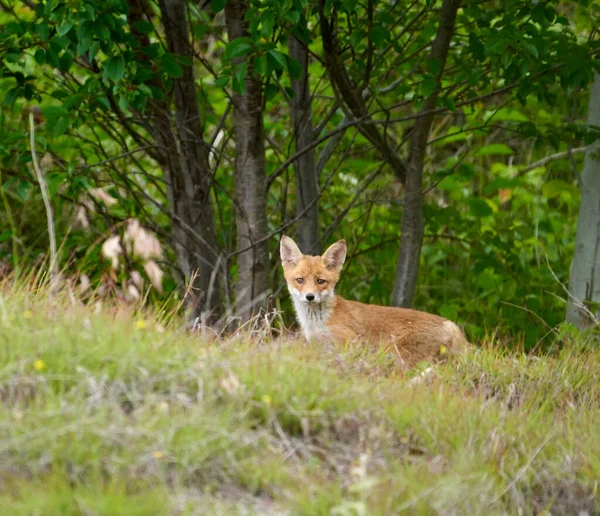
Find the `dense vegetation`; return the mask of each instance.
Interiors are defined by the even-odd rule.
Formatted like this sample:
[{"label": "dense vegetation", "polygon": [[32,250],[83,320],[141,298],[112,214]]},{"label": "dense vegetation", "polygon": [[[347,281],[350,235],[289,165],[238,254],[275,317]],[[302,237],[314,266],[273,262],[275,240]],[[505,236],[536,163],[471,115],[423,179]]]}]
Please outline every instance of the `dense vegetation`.
[{"label": "dense vegetation", "polygon": [[585,2],[502,2],[335,0],[155,2],[148,0],[1,1],[0,6],[0,89],[4,92],[0,115],[0,258],[6,270],[51,269],[47,217],[29,143],[33,136],[41,174],[47,184],[58,246],[58,268],[87,295],[111,295],[128,302],[186,299],[188,309],[204,322],[246,320],[263,307],[280,307],[281,274],[276,250],[281,232],[297,237],[303,250],[319,252],[334,239],[345,238],[351,251],[339,292],[366,302],[410,306],[442,314],[464,325],[472,341],[496,331],[529,348],[551,347],[569,329],[554,330],[564,319],[569,268],[573,253],[584,146],[595,140],[597,126],[584,124],[596,60],[598,8]]}]

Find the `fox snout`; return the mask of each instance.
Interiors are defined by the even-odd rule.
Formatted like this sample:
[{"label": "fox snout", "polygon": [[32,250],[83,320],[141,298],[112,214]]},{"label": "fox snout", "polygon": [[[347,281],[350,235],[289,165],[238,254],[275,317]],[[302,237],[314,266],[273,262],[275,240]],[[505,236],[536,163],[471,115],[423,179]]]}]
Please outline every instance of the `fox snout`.
[{"label": "fox snout", "polygon": [[308,301],[314,301],[315,297],[316,296],[312,293],[309,293],[305,294],[305,299]]}]

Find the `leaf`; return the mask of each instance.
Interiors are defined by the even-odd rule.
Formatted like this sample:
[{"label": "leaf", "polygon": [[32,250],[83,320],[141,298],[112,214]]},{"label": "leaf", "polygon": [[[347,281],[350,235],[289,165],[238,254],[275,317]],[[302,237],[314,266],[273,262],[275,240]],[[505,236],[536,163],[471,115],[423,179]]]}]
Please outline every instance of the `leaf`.
[{"label": "leaf", "polygon": [[359,28],[360,29],[355,29],[352,33],[350,39],[351,45],[356,49],[364,38],[366,34],[366,33],[363,29]]},{"label": "leaf", "polygon": [[287,71],[287,61],[286,56],[282,53],[274,49],[268,50],[268,56],[272,58],[270,63],[274,64],[273,69]]},{"label": "leaf", "polygon": [[230,59],[233,58],[240,57],[247,54],[251,50],[252,46],[249,38],[237,38],[230,42],[227,47],[225,51],[225,56]]},{"label": "leaf", "polygon": [[36,25],[35,29],[38,34],[39,35],[41,40],[44,41],[48,40],[48,39],[50,35],[50,28],[48,24],[44,22],[39,23],[41,24]]},{"label": "leaf", "polygon": [[217,13],[223,10],[225,6],[226,2],[226,0],[211,0],[211,8],[213,12]]},{"label": "leaf", "polygon": [[421,85],[421,91],[424,97],[428,97],[433,94],[437,86],[436,78],[429,74],[425,74],[423,77],[423,81]]},{"label": "leaf", "polygon": [[52,130],[52,134],[56,137],[58,137],[65,133],[69,125],[69,119],[65,116],[58,118]]},{"label": "leaf", "polygon": [[148,34],[153,32],[154,30],[154,26],[149,22],[145,20],[139,20],[134,24],[134,28],[138,31],[144,34]]},{"label": "leaf", "polygon": [[129,107],[129,101],[127,97],[125,96],[121,96],[119,99],[119,106],[122,111],[127,111],[127,110]]},{"label": "leaf", "polygon": [[276,85],[272,84],[267,84],[265,88],[265,96],[267,100],[271,100],[276,96],[279,91],[278,87]]},{"label": "leaf", "polygon": [[369,36],[371,40],[372,40],[376,47],[380,49],[384,47],[389,39],[390,32],[379,25],[377,25],[369,32]]},{"label": "leaf", "polygon": [[552,180],[545,183],[542,187],[542,192],[544,196],[548,199],[552,199],[557,197],[563,192],[571,189],[571,185],[561,180]]},{"label": "leaf", "polygon": [[162,61],[162,67],[164,71],[169,77],[174,78],[179,78],[183,76],[183,70],[181,66],[175,62],[171,56],[167,57],[165,54],[165,58]]},{"label": "leaf", "polygon": [[43,114],[45,119],[50,120],[55,119],[64,116],[68,116],[68,111],[65,107],[61,106],[48,106],[43,109]]},{"label": "leaf", "polygon": [[10,105],[12,105],[18,97],[19,92],[19,88],[12,88],[6,92],[4,100],[5,104]]},{"label": "leaf", "polygon": [[429,69],[431,73],[435,76],[436,76],[440,73],[441,69],[441,63],[440,59],[435,58],[437,59],[429,59]]},{"label": "leaf", "polygon": [[485,59],[485,50],[483,45],[478,37],[475,33],[471,32],[469,36],[469,49],[477,61],[481,61]]},{"label": "leaf", "polygon": [[480,198],[476,197],[472,197],[468,199],[469,208],[472,214],[478,217],[485,217],[493,214],[493,210],[485,199]]},{"label": "leaf", "polygon": [[357,0],[342,0],[342,4],[345,12],[349,14],[353,13],[356,8],[357,2]]},{"label": "leaf", "polygon": [[118,82],[124,76],[125,70],[125,64],[123,56],[113,56],[106,65],[104,69],[103,75],[103,79],[110,79],[114,82]]},{"label": "leaf", "polygon": [[219,87],[219,88],[223,87],[227,85],[229,81],[229,78],[226,76],[220,76],[214,83],[215,87]]},{"label": "leaf", "polygon": [[531,43],[525,41],[524,43],[523,41],[523,46],[535,59],[539,59],[539,55],[537,47]]},{"label": "leaf", "polygon": [[72,18],[67,20],[63,21],[63,23],[57,27],[57,33],[59,36],[63,36],[67,34],[71,29],[73,26],[73,22]]},{"label": "leaf", "polygon": [[498,143],[493,143],[495,144],[490,144],[480,148],[475,155],[477,156],[500,155],[511,155],[514,153],[511,148],[504,144]]},{"label": "leaf", "polygon": [[45,51],[42,49],[38,49],[35,53],[34,58],[37,63],[41,65],[45,63]]},{"label": "leaf", "polygon": [[100,49],[100,42],[96,41],[91,46],[88,53],[88,59],[92,62],[95,58],[99,49]]}]

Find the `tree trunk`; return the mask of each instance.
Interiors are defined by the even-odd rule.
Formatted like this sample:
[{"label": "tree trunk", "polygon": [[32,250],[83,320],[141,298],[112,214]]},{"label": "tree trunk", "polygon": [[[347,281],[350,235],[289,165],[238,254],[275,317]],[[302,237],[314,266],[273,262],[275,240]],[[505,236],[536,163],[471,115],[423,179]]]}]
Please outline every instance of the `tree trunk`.
[{"label": "tree trunk", "polygon": [[[192,317],[208,324],[216,321],[222,310],[222,294],[218,268],[218,247],[216,241],[213,202],[210,193],[212,178],[208,159],[209,151],[204,141],[197,96],[197,89],[192,66],[182,66],[183,76],[173,80],[173,95],[175,103],[175,124],[170,111],[170,99],[163,101],[149,101],[147,113],[147,128],[159,147],[158,159],[165,175],[174,246],[178,265],[188,284],[181,287],[187,294]],[[192,61],[193,55],[189,35],[186,9],[184,0],[161,0],[159,4],[168,50],[176,56],[185,56]],[[130,24],[133,28],[136,21],[149,13],[144,0],[130,0]],[[150,43],[146,34],[139,34],[142,47]]]},{"label": "tree trunk", "polygon": [[[393,306],[411,307],[417,282],[424,228],[423,209],[423,171],[430,128],[433,120],[433,114],[427,114],[417,119],[412,130],[408,159],[406,182],[404,186],[404,198],[403,215],[401,225],[400,248],[392,300]],[[461,0],[444,0],[441,10],[439,26],[432,47],[431,57],[440,61],[440,71],[437,77],[438,89],[424,101],[421,113],[427,113],[435,108],[440,83],[454,30],[457,12],[461,4]]]},{"label": "tree trunk", "polygon": [[[268,227],[266,208],[266,183],[262,84],[260,76],[255,75],[249,62],[247,76],[245,80],[245,92],[233,94],[234,116],[234,126],[236,137],[235,181],[238,279],[235,287],[236,299],[236,314],[243,324],[262,308],[266,306],[266,298],[269,282]],[[248,37],[247,25],[245,17],[249,7],[249,0],[228,0],[225,7],[226,24],[229,42],[241,37]]]},{"label": "tree trunk", "polygon": [[[318,177],[315,162],[315,153],[314,149],[299,157],[294,163],[296,178],[296,213],[300,218],[298,227],[297,238],[300,248],[303,252],[312,254],[317,251],[319,225],[318,214],[318,198],[319,194]],[[309,86],[308,63],[308,52],[305,45],[295,37],[291,36],[289,42],[289,52],[291,57],[299,62],[303,73],[299,79],[292,79],[291,84],[295,94],[291,102],[291,117],[297,151],[306,147],[314,141],[314,135],[312,119],[311,95]]]},{"label": "tree trunk", "polygon": [[[600,140],[587,147],[583,172],[581,176],[580,185],[581,196],[574,254],[570,273],[569,284],[570,298],[567,307],[566,320],[583,329],[597,322],[600,311],[593,308],[586,308],[591,303],[600,303],[600,158],[597,154],[600,150]],[[589,125],[600,126],[600,74],[595,74],[590,93],[587,121]]]}]

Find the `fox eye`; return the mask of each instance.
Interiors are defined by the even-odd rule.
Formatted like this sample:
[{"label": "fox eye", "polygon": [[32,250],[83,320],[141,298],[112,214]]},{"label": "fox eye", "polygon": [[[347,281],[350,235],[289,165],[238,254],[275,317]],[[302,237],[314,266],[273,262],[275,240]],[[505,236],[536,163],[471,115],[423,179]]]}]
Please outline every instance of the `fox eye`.
[{"label": "fox eye", "polygon": [[320,285],[324,284],[326,281],[323,279],[319,278],[318,280],[317,278],[317,283]]},{"label": "fox eye", "polygon": [[302,278],[298,278],[296,279],[297,283],[302,284],[304,281],[304,279]]}]

